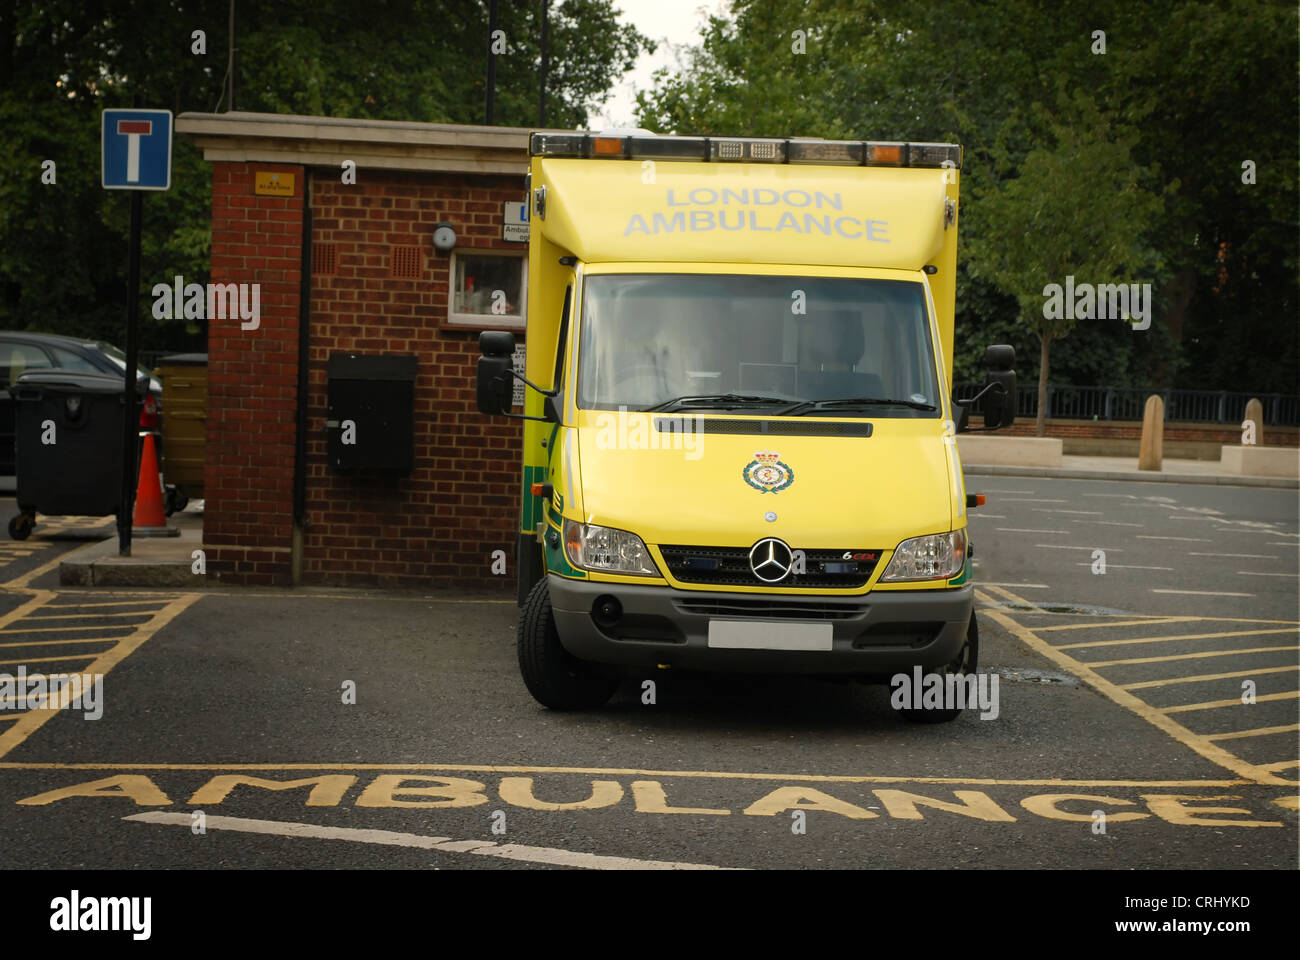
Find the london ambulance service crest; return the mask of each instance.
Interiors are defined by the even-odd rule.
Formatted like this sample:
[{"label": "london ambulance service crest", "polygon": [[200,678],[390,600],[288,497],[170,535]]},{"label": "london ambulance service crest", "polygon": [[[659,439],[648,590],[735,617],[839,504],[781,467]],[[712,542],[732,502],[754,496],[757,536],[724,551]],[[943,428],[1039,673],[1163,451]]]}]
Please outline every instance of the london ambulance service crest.
[{"label": "london ambulance service crest", "polygon": [[787,464],[781,461],[778,452],[755,452],[755,459],[744,467],[743,476],[746,483],[761,493],[782,491],[794,482],[794,472]]}]

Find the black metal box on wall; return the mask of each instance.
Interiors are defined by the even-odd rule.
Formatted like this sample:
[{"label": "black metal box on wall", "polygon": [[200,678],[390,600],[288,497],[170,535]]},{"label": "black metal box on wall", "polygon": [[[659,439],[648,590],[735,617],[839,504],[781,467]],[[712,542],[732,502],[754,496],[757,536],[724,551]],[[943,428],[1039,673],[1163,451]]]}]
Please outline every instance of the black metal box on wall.
[{"label": "black metal box on wall", "polygon": [[365,355],[331,353],[328,359],[328,413],[326,421],[329,463],[334,469],[343,471],[368,470],[409,472],[413,467],[414,401],[417,357],[413,355]]}]

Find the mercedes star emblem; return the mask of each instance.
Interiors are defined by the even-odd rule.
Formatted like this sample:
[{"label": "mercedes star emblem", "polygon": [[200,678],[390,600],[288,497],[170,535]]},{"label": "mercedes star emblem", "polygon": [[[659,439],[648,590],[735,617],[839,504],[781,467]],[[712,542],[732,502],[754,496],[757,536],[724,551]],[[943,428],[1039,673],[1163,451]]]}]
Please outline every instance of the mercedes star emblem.
[{"label": "mercedes star emblem", "polygon": [[775,583],[784,579],[790,572],[793,562],[793,553],[790,547],[778,538],[766,538],[761,540],[752,547],[749,556],[752,571],[757,578],[767,583]]}]

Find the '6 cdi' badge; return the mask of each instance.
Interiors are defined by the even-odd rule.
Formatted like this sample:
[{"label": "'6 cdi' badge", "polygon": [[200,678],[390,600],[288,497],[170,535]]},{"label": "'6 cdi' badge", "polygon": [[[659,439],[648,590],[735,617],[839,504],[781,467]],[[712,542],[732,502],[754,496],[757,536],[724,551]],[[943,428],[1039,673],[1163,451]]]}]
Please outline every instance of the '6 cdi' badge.
[{"label": "'6 cdi' badge", "polygon": [[761,493],[782,491],[794,482],[794,472],[787,464],[781,461],[778,452],[755,452],[755,459],[745,466],[743,474],[746,483]]}]

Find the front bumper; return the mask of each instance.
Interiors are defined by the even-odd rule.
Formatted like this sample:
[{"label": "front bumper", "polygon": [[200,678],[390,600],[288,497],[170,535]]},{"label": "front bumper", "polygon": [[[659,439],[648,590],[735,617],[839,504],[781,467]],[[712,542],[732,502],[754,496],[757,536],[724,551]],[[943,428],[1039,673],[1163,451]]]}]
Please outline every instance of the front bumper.
[{"label": "front bumper", "polygon": [[[688,591],[665,586],[648,586],[576,580],[548,574],[550,597],[561,644],[576,658],[590,662],[633,667],[653,667],[664,664],[681,669],[747,673],[846,675],[877,678],[916,666],[936,668],[954,661],[964,643],[973,609],[973,585],[933,590],[877,591],[852,597]],[[708,646],[710,620],[776,623],[831,623],[832,641],[830,650],[735,649]],[[623,611],[616,622],[598,622],[592,611],[600,598],[615,597]]]}]

